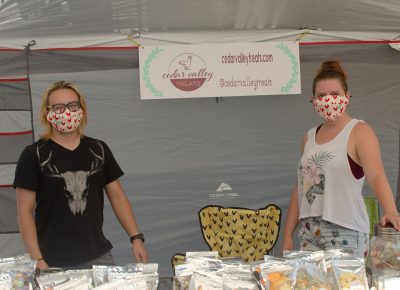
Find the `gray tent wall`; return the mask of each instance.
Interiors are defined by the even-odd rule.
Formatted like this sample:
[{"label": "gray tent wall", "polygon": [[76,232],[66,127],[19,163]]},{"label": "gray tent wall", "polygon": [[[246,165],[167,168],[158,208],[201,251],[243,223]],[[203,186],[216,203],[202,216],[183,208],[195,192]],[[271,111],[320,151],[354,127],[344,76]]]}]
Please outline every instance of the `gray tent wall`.
[{"label": "gray tent wall", "polygon": [[[256,209],[273,202],[282,208],[285,220],[291,191],[296,181],[296,169],[300,154],[300,146],[306,129],[322,123],[309,102],[312,79],[321,61],[332,58],[339,59],[349,74],[349,85],[353,96],[348,110],[353,117],[364,120],[374,128],[380,140],[384,165],[392,188],[396,187],[399,155],[400,87],[398,80],[400,54],[386,45],[379,44],[369,45],[320,45],[300,46],[302,95],[227,97],[217,104],[215,98],[140,101],[138,58],[137,50],[111,50],[33,51],[31,57],[32,71],[31,80],[36,138],[41,130],[38,118],[41,94],[49,83],[62,79],[72,80],[79,86],[87,97],[89,110],[89,123],[86,134],[107,141],[124,172],[121,182],[133,206],[141,229],[145,234],[151,261],[160,263],[160,276],[171,276],[170,258],[173,253],[208,249],[202,237],[197,215],[198,210],[208,204],[246,207]],[[128,238],[114,216],[108,202],[105,206],[105,233],[114,245],[113,253],[118,264],[132,262]],[[216,196],[216,190],[222,182],[228,183],[237,197]],[[11,65],[0,67],[2,75],[15,68]],[[9,189],[8,197],[1,197],[0,206],[4,210],[4,199],[12,197],[13,191]],[[366,186],[364,194],[371,195],[370,189]],[[6,256],[12,252],[1,251],[1,256]],[[274,253],[279,254],[279,242]],[[0,60],[4,59],[4,53],[0,53]]]},{"label": "gray tent wall", "polygon": [[26,77],[27,71],[25,52],[23,50],[0,50],[0,61],[1,65],[0,72],[0,250],[0,256],[11,256],[25,251],[19,236],[19,232],[16,220],[16,199],[15,192],[11,185],[16,163],[22,149],[33,141],[31,98],[29,88],[29,81]]}]

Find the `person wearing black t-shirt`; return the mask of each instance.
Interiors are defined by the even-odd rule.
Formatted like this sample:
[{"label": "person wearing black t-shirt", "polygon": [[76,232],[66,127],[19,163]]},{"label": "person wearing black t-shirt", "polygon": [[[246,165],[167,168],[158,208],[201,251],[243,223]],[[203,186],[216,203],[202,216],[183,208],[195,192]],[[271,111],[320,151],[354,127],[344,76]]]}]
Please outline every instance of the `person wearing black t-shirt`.
[{"label": "person wearing black t-shirt", "polygon": [[26,147],[20,156],[16,169],[14,184],[17,196],[17,211],[19,228],[26,248],[32,259],[36,259],[38,268],[58,267],[66,269],[79,268],[90,268],[95,264],[110,265],[115,264],[111,254],[112,245],[104,236],[102,228],[103,224],[104,190],[120,223],[130,237],[132,245],[132,254],[137,262],[147,262],[147,252],[144,246],[144,238],[139,229],[129,201],[118,179],[124,174],[105,142],[82,135],[87,122],[87,109],[84,97],[76,86],[70,82],[60,81],[50,86],[42,95],[41,120],[46,129],[40,140]]}]

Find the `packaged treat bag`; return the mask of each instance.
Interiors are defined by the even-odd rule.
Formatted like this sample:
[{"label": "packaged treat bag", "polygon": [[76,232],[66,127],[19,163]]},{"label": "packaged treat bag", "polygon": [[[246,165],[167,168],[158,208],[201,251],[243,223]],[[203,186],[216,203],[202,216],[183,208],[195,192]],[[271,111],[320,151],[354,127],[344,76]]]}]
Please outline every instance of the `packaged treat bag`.
[{"label": "packaged treat bag", "polygon": [[108,277],[108,270],[107,266],[101,265],[94,265],[92,266],[93,278],[93,282],[95,287],[96,287],[109,282]]},{"label": "packaged treat bag", "polygon": [[148,290],[146,282],[142,279],[138,279],[134,277],[129,277],[131,278],[119,278],[110,282],[106,283],[92,289],[101,290]]},{"label": "packaged treat bag", "polygon": [[53,287],[46,288],[46,290],[85,290],[92,289],[91,280],[88,280],[86,276],[82,276],[80,277],[76,277],[62,284],[58,285],[56,285]]},{"label": "packaged treat bag", "polygon": [[41,275],[36,277],[36,280],[40,290],[44,290],[51,289],[55,286],[63,284],[69,281],[70,279],[69,275],[64,271],[59,272],[46,274],[45,275],[41,274]]},{"label": "packaged treat bag", "polygon": [[327,268],[325,260],[325,256],[323,251],[313,251],[315,252],[307,251],[289,251],[285,250],[283,254],[283,258],[289,263],[294,266],[298,267],[301,265],[308,266],[312,266],[314,269],[316,271],[322,275],[326,273],[327,272]]},{"label": "packaged treat bag", "polygon": [[[112,287],[109,285],[117,285],[131,283],[130,287],[137,287],[137,285],[143,284],[142,281],[146,284],[146,290],[157,290],[159,281],[158,268],[158,264],[152,263],[147,264],[141,263],[135,264],[128,264],[124,266],[113,266],[93,265],[93,276],[94,286],[97,287],[108,284],[108,285],[103,287]],[[118,280],[118,282],[113,282]]]},{"label": "packaged treat bag", "polygon": [[223,285],[223,290],[236,290],[243,289],[254,290],[258,290],[257,282],[252,276],[252,270],[250,265],[236,262],[230,261],[226,264],[223,260],[223,268],[216,273],[222,277]]},{"label": "packaged treat bag", "polygon": [[198,251],[196,252],[186,252],[186,262],[187,262],[192,258],[197,258],[202,257],[214,259],[218,259],[218,252],[216,251]]},{"label": "packaged treat bag", "polygon": [[333,287],[332,282],[329,281],[327,277],[327,269],[326,265],[325,258],[323,251],[317,251],[313,252],[307,251],[285,251],[284,256],[285,260],[295,268],[295,279],[294,290],[332,290]]},{"label": "packaged treat bag", "polygon": [[[250,279],[247,277],[243,277],[241,278],[237,277],[233,278],[228,276],[224,276],[223,279],[223,290],[259,290],[257,283],[252,279]],[[240,278],[238,279],[235,278]]]},{"label": "packaged treat bag", "polygon": [[300,265],[295,268],[295,282],[294,289],[297,290],[332,290],[334,285],[327,280],[326,276],[322,275],[316,269],[316,268],[311,266],[309,267],[302,265]]},{"label": "packaged treat bag", "polygon": [[353,258],[354,256],[352,251],[351,250],[339,249],[330,249],[328,250],[324,250],[323,253],[325,258],[325,262],[328,274],[329,272],[332,273],[333,273],[332,266],[332,260],[340,258],[345,257]]},{"label": "packaged treat bag", "polygon": [[223,290],[223,288],[222,277],[218,276],[214,273],[207,272],[203,271],[199,270],[201,271],[197,271],[193,272],[190,282],[189,286],[189,290]]},{"label": "packaged treat bag", "polygon": [[364,259],[357,258],[341,258],[333,259],[332,264],[332,268],[334,273],[335,283],[339,290],[369,290],[366,274],[365,263]]},{"label": "packaged treat bag", "polygon": [[21,255],[16,257],[2,258],[0,260],[0,289],[32,289],[35,284],[34,279],[36,262],[30,259],[29,255]]},{"label": "packaged treat bag", "polygon": [[222,269],[223,265],[222,261],[214,258],[202,257],[197,257],[193,257],[187,258],[187,262],[185,264],[177,265],[175,268],[175,277],[177,281],[175,284],[177,289],[185,290],[189,288],[189,286],[193,272],[197,270],[208,272],[216,272]]},{"label": "packaged treat bag", "polygon": [[93,281],[93,273],[91,269],[86,269],[82,270],[73,270],[54,272],[49,273],[43,272],[38,276],[37,275],[36,280],[40,290],[44,290],[71,289],[90,289],[94,286]]},{"label": "packaged treat bag", "polygon": [[269,262],[267,261],[253,268],[253,273],[254,277],[258,280],[260,287],[266,290],[289,290],[293,289],[295,280],[295,274],[294,267],[285,261],[286,262],[271,261]]},{"label": "packaged treat bag", "polygon": [[147,287],[148,290],[157,290],[158,288],[159,283],[158,264],[156,263],[137,263],[135,264],[126,264],[125,267],[132,269],[139,272],[143,273],[143,277],[146,283]]}]

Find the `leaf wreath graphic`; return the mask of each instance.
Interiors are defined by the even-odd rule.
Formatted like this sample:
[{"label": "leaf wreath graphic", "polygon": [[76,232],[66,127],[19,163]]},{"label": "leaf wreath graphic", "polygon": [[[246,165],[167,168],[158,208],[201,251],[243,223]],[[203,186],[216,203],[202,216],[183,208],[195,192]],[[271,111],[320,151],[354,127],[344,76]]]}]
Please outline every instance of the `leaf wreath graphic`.
[{"label": "leaf wreath graphic", "polygon": [[286,93],[288,93],[290,90],[298,80],[299,73],[298,66],[298,62],[296,58],[296,55],[290,50],[288,46],[281,43],[282,44],[275,46],[280,49],[281,49],[284,54],[286,54],[290,61],[292,70],[291,77],[287,84],[286,85],[281,87],[281,92]]},{"label": "leaf wreath graphic", "polygon": [[155,97],[162,97],[163,95],[162,91],[158,90],[153,84],[151,81],[150,76],[150,65],[152,62],[157,56],[159,54],[165,50],[160,48],[156,47],[151,52],[148,56],[144,63],[145,63],[143,67],[143,78],[145,85]]}]

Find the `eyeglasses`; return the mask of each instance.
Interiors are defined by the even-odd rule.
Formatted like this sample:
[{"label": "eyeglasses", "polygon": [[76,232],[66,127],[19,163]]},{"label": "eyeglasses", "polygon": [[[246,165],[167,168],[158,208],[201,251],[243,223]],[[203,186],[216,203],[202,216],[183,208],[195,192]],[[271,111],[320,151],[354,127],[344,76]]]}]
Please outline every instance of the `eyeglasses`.
[{"label": "eyeglasses", "polygon": [[67,106],[69,110],[69,111],[74,112],[78,111],[81,108],[80,103],[81,102],[76,101],[65,104],[56,104],[47,106],[48,109],[52,108],[51,109],[57,114],[63,114],[65,110]]}]

